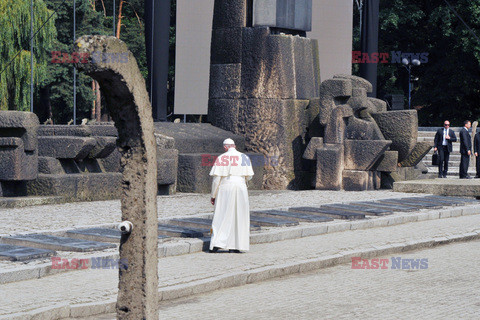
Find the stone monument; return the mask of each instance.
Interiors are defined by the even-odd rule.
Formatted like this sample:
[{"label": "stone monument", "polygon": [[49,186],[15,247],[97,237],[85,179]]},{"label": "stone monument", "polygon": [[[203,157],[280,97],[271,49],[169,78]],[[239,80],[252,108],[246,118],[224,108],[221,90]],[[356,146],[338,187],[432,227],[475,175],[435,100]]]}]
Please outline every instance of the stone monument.
[{"label": "stone monument", "polygon": [[123,41],[114,37],[98,36],[83,36],[74,43],[78,51],[84,53],[100,52],[109,55],[128,52],[128,63],[101,61],[90,61],[86,64],[77,64],[77,68],[98,81],[108,109],[118,131],[117,145],[122,156],[122,195],[121,199],[122,219],[130,221],[133,225],[132,233],[122,235],[120,250],[120,258],[127,262],[127,268],[119,270],[119,289],[116,309],[118,319],[158,319],[158,255],[157,251],[158,223],[156,194],[157,196],[157,175],[156,146],[153,125],[152,110],[146,89],[145,82],[139,70],[135,59]]}]

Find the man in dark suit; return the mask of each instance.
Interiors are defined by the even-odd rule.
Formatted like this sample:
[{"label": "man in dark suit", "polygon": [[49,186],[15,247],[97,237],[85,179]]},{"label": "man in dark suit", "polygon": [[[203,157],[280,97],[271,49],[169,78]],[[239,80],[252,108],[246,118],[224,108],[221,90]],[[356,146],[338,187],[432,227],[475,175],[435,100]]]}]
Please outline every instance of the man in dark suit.
[{"label": "man in dark suit", "polygon": [[460,131],[460,151],[461,155],[460,170],[459,174],[461,179],[472,179],[468,174],[468,169],[470,158],[472,148],[471,137],[468,131],[472,125],[469,120],[464,121],[464,127]]},{"label": "man in dark suit", "polygon": [[474,138],[474,151],[476,159],[476,174],[475,178],[480,178],[480,159],[479,155],[480,151],[480,132],[477,132]]},{"label": "man in dark suit", "polygon": [[439,168],[439,172],[438,177],[441,178],[446,178],[448,169],[449,156],[452,151],[452,142],[456,142],[457,140],[456,136],[454,131],[450,129],[450,123],[447,119],[444,123],[444,128],[438,129],[435,135],[434,142],[434,151],[438,151],[439,158],[439,162],[438,164]]}]

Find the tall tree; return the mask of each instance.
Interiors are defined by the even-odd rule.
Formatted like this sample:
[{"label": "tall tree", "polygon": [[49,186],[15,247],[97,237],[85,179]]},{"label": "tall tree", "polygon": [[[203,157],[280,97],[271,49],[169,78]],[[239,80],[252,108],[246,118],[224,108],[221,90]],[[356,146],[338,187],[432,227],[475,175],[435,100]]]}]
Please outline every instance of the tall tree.
[{"label": "tall tree", "polygon": [[[21,110],[29,110],[30,74],[31,69],[30,64],[31,55],[30,46],[30,0],[0,0],[0,29],[2,33],[2,38],[0,42],[0,109]],[[35,31],[40,30],[34,39],[35,43],[35,48],[33,56],[34,62],[33,70],[34,78],[34,84],[36,85],[45,79],[47,75],[47,61],[49,60],[51,48],[57,33],[53,19],[47,20],[52,13],[47,7],[43,0],[38,0],[34,2],[34,10],[35,14],[33,26]],[[40,28],[46,22],[45,26],[41,29]]]}]

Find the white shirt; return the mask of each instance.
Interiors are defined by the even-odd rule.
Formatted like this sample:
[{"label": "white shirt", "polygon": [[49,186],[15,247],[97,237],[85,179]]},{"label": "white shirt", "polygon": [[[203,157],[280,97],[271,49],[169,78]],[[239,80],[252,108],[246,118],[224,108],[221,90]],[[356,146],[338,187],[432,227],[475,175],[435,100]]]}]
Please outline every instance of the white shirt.
[{"label": "white shirt", "polygon": [[443,138],[442,145],[446,146],[447,144],[446,134],[447,136],[448,134],[448,130],[450,129],[445,129],[444,127]]}]

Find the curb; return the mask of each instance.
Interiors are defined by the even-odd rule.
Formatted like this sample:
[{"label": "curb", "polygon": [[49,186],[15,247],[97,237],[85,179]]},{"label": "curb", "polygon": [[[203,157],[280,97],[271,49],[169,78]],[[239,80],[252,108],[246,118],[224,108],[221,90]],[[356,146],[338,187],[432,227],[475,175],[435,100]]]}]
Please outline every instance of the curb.
[{"label": "curb", "polygon": [[[456,207],[440,210],[433,210],[411,213],[402,213],[362,220],[344,221],[335,221],[318,224],[299,225],[294,227],[269,229],[264,232],[256,233],[252,233],[250,237],[250,244],[257,244],[268,243],[299,238],[349,230],[356,230],[397,225],[414,222],[480,214],[480,205],[468,205],[466,206]],[[191,238],[187,239],[183,238],[177,242],[160,242],[158,249],[158,257],[161,258],[201,252],[207,249],[209,244],[209,238]],[[0,285],[13,282],[35,279],[55,274],[78,270],[60,270],[51,268],[51,262],[9,271],[0,272]],[[102,257],[108,259],[119,259],[118,253],[113,254],[109,253],[98,253],[91,256],[81,257],[86,259]]]},{"label": "curb", "polygon": [[[480,231],[441,237],[437,237],[403,243],[397,243],[380,246],[373,246],[367,249],[352,250],[333,255],[270,266],[262,267],[246,271],[232,273],[214,277],[166,287],[159,289],[159,301],[166,301],[226,288],[245,285],[279,277],[326,268],[350,262],[352,257],[360,257],[364,259],[369,259],[374,257],[434,247],[453,243],[480,239]],[[116,299],[110,299],[101,302],[81,304],[71,306],[65,303],[53,306],[6,316],[0,316],[0,319],[23,320],[53,320],[91,316],[115,312]]]}]

